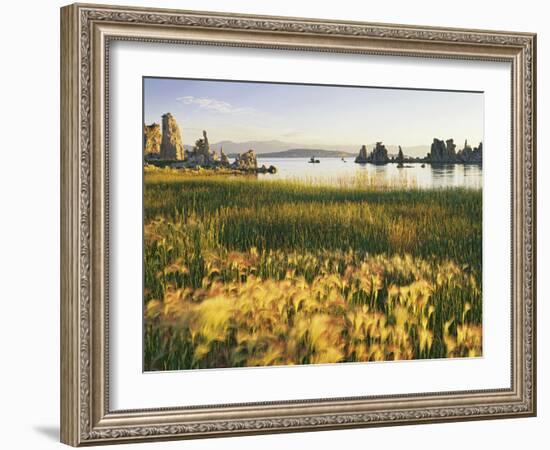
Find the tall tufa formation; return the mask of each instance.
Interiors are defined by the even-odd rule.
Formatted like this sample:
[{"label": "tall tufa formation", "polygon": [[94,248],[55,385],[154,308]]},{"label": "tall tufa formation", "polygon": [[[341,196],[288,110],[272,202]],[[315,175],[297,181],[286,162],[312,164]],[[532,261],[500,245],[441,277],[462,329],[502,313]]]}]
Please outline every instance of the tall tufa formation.
[{"label": "tall tufa formation", "polygon": [[456,147],[453,139],[449,139],[445,141],[434,138],[431,147],[430,152],[427,158],[429,162],[434,163],[452,163],[456,162],[457,156],[455,151]]},{"label": "tall tufa formation", "polygon": [[144,155],[147,157],[158,158],[160,154],[161,140],[162,138],[160,124],[154,123],[150,125],[144,125]]},{"label": "tall tufa formation", "polygon": [[399,149],[397,159],[396,157],[396,162],[398,163],[397,167],[399,168],[403,168],[404,166],[404,155],[401,146],[398,146]]},{"label": "tall tufa formation", "polygon": [[198,139],[195,144],[195,146],[193,150],[195,155],[203,155],[207,160],[210,156],[210,147],[208,139],[206,130],[203,130],[202,135],[203,133],[203,138]]},{"label": "tall tufa formation", "polygon": [[442,163],[448,161],[448,154],[446,145],[444,141],[434,138],[430,148],[430,152],[428,156],[429,161],[433,163]]},{"label": "tall tufa formation", "polygon": [[384,146],[382,142],[377,142],[374,149],[370,153],[368,158],[368,162],[375,164],[385,164],[390,161],[386,147]]},{"label": "tall tufa formation", "polygon": [[386,147],[384,146],[382,142],[377,142],[374,149],[367,156],[367,150],[365,145],[362,145],[358,155],[355,160],[356,163],[365,164],[363,163],[381,164],[385,164],[391,161],[390,160]]},{"label": "tall tufa formation", "polygon": [[167,113],[162,116],[162,139],[160,149],[160,157],[164,160],[184,160],[185,158],[184,148],[181,135],[180,129],[175,119],[171,113]]},{"label": "tall tufa formation", "polygon": [[454,144],[454,139],[450,138],[452,139],[447,139],[446,142],[447,152],[449,159],[454,161],[456,158],[456,144]]},{"label": "tall tufa formation", "polygon": [[362,145],[360,149],[359,153],[355,160],[356,163],[364,164],[368,162],[368,158],[366,146],[364,145]]}]

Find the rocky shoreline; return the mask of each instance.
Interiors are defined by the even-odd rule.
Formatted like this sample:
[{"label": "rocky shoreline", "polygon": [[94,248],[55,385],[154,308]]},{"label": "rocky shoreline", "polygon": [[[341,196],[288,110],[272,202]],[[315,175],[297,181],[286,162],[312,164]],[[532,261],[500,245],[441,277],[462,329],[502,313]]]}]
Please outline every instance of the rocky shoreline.
[{"label": "rocky shoreline", "polygon": [[159,124],[144,125],[144,159],[146,164],[158,167],[168,167],[176,169],[224,169],[235,172],[254,173],[277,173],[277,168],[272,165],[268,167],[264,165],[258,167],[256,152],[252,149],[238,155],[232,163],[222,149],[217,152],[211,149],[206,130],[202,132],[203,137],[198,139],[192,149],[185,149],[182,139],[182,134],[178,124],[171,113],[167,113],[162,116],[162,132]]},{"label": "rocky shoreline", "polygon": [[260,168],[256,170],[244,170],[231,168],[221,167],[204,168],[199,166],[193,167],[173,167],[169,164],[163,165],[159,162],[154,164],[147,162],[144,165],[144,171],[146,174],[163,173],[170,173],[176,175],[199,175],[203,176],[210,175],[254,176],[260,173],[263,173]]}]

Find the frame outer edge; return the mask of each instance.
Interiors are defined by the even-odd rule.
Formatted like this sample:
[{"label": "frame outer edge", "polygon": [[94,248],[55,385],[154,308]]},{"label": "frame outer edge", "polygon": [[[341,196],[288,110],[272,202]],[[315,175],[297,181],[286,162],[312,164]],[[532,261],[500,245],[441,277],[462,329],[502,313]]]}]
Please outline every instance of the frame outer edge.
[{"label": "frame outer edge", "polygon": [[531,227],[529,231],[531,239],[531,314],[531,340],[530,344],[532,349],[531,372],[531,391],[532,395],[531,402],[531,411],[533,417],[537,417],[538,412],[537,391],[538,376],[537,371],[537,330],[538,326],[537,319],[537,158],[537,48],[537,33],[531,34],[531,49],[532,53],[531,66],[531,126],[530,139],[531,137],[531,178],[531,196],[530,200],[531,204]]},{"label": "frame outer edge", "polygon": [[[178,439],[351,428],[357,427],[439,422],[529,416],[536,414],[536,318],[535,313],[536,291],[536,210],[536,127],[536,36],[531,33],[523,33],[451,29],[385,24],[345,23],[313,19],[264,16],[81,4],[75,4],[61,8],[61,441],[72,446]],[[475,404],[470,407],[460,407],[419,410],[400,410],[374,414],[354,414],[252,419],[166,424],[141,424],[129,427],[115,423],[102,428],[100,417],[102,413],[96,398],[102,391],[94,381],[98,374],[94,359],[99,356],[93,349],[103,336],[91,322],[98,312],[92,292],[95,288],[93,264],[97,222],[92,217],[96,202],[94,165],[93,151],[97,118],[93,112],[94,70],[92,63],[93,34],[91,24],[109,21],[145,25],[178,26],[210,30],[226,27],[231,30],[274,33],[324,36],[329,34],[353,37],[357,32],[367,38],[416,43],[425,46],[433,42],[501,48],[520,53],[517,70],[520,74],[521,119],[514,123],[522,137],[517,143],[522,151],[518,163],[524,176],[517,195],[521,197],[519,222],[526,225],[517,239],[527,244],[519,255],[523,271],[530,276],[521,283],[521,306],[528,317],[519,323],[524,339],[520,348],[521,375],[516,381],[521,384],[520,397],[501,405]],[[525,362],[525,349],[531,360]]]},{"label": "frame outer edge", "polygon": [[60,43],[60,71],[61,75],[60,92],[61,97],[60,120],[61,169],[60,190],[61,197],[60,214],[60,240],[61,244],[60,265],[61,316],[60,351],[60,370],[61,374],[60,385],[60,442],[76,447],[80,441],[78,418],[79,414],[79,382],[80,378],[78,361],[79,325],[79,307],[80,299],[78,285],[78,267],[79,241],[78,237],[79,205],[78,199],[79,185],[78,169],[79,163],[78,129],[79,105],[78,20],[77,16],[78,8],[73,5],[61,8],[60,13],[61,30]]}]

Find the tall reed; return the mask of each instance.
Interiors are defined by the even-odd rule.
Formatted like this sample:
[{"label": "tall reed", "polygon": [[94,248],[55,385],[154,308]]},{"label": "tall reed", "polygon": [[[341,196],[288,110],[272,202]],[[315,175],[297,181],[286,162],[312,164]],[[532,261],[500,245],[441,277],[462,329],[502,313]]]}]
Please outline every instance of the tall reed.
[{"label": "tall reed", "polygon": [[386,186],[381,190],[370,184],[329,186],[291,181],[261,182],[250,176],[185,174],[169,171],[146,172],[144,196],[145,205],[144,300],[146,305],[145,364],[147,370],[177,369],[466,356],[481,354],[481,191],[457,188],[425,190]]}]

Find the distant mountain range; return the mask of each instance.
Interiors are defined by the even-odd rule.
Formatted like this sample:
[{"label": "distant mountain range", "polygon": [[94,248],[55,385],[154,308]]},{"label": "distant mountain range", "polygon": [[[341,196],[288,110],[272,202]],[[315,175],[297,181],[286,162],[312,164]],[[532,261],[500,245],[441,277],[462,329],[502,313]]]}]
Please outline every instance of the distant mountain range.
[{"label": "distant mountain range", "polygon": [[308,158],[312,157],[339,158],[354,157],[357,155],[353,153],[335,150],[313,149],[298,148],[294,149],[291,149],[279,152],[264,153],[258,154],[263,158]]},{"label": "distant mountain range", "polygon": [[[309,157],[314,156],[337,157],[348,157],[357,155],[361,145],[324,145],[320,148],[314,145],[309,146],[298,143],[287,142],[278,140],[236,142],[227,140],[211,143],[212,150],[219,151],[221,147],[228,156],[236,155],[244,152],[250,149],[254,149],[257,154],[266,157]],[[419,145],[417,146],[402,146],[404,154],[409,157],[426,156],[430,149],[429,145]],[[398,145],[386,145],[388,153],[397,155],[398,151]],[[368,151],[375,147],[375,143],[367,144]],[[321,154],[321,152],[329,152],[334,154]],[[313,150],[316,153],[308,153]],[[186,145],[186,148],[193,148]]]},{"label": "distant mountain range", "polygon": [[[226,140],[211,144],[211,147],[218,151],[221,146],[226,154],[233,154],[242,153],[250,149],[254,149],[257,154],[272,153],[276,153],[287,150],[299,148],[306,149],[316,149],[316,146],[310,146],[297,143],[281,141],[279,140],[256,141],[236,142]],[[331,150],[348,151],[348,149],[329,145],[322,148],[325,150]],[[349,148],[349,152],[353,149]]]}]

